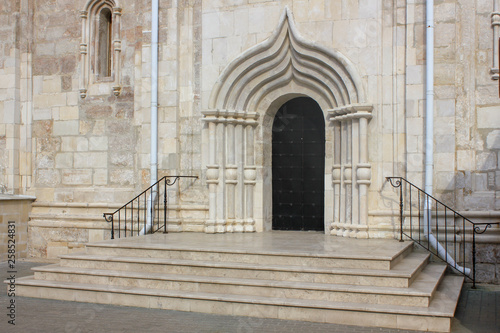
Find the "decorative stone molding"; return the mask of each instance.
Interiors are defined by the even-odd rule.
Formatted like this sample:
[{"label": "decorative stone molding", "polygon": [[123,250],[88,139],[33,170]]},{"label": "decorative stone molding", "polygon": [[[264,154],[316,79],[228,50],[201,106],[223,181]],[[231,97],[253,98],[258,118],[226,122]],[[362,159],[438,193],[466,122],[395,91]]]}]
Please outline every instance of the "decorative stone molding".
[{"label": "decorative stone molding", "polygon": [[[89,85],[100,82],[105,82],[110,84],[112,93],[116,96],[120,95],[121,91],[121,55],[121,38],[120,31],[122,10],[119,5],[118,0],[89,0],[80,14],[82,34],[80,46],[80,64],[81,70],[79,86],[80,97],[83,99],[87,96]],[[112,40],[110,53],[111,61],[111,73],[110,77],[100,78],[96,71],[97,65],[97,51],[98,43],[96,39],[97,21],[96,17],[103,8],[108,8],[112,14],[111,38]]]},{"label": "decorative stone molding", "polygon": [[328,111],[329,120],[333,123],[334,133],[334,165],[332,171],[332,183],[334,190],[334,219],[331,226],[332,234],[359,238],[368,238],[368,206],[367,202],[368,188],[371,182],[371,166],[368,162],[368,142],[367,123],[371,118],[372,106],[365,104],[356,104],[339,107]]},{"label": "decorative stone molding", "polygon": [[357,72],[350,60],[337,51],[326,48],[316,43],[304,39],[298,32],[293,20],[293,15],[287,7],[281,17],[277,28],[268,39],[241,54],[227,66],[213,87],[209,103],[210,108],[224,110],[258,110],[273,91],[278,91],[282,87],[295,83],[301,86],[301,93],[314,99],[321,105],[327,105],[331,109],[343,105],[353,104],[365,99],[360,77],[353,74]]},{"label": "decorative stone molding", "polygon": [[[207,176],[209,187],[209,220],[206,224],[205,232],[252,232],[256,230],[255,223],[256,215],[263,220],[272,209],[272,200],[267,199],[272,191],[270,180],[264,181],[264,174],[270,174],[269,163],[263,161],[272,157],[262,147],[262,141],[271,139],[273,112],[270,105],[274,103],[281,105],[284,100],[299,96],[309,96],[317,102],[333,124],[336,145],[344,142],[326,155],[343,154],[341,159],[337,159],[332,170],[333,185],[336,190],[333,205],[326,206],[335,211],[324,216],[343,214],[342,222],[350,226],[342,229],[342,236],[366,237],[367,214],[366,205],[367,188],[371,177],[366,151],[367,133],[366,122],[371,116],[372,107],[364,104],[365,96],[360,77],[351,62],[340,53],[304,39],[296,29],[291,11],[286,8],[276,29],[268,39],[241,54],[226,67],[212,89],[208,107],[203,113],[208,129],[209,162],[207,166]],[[257,146],[264,156],[259,156],[256,166],[255,151]],[[254,203],[256,190],[261,191],[259,198],[262,202]],[[363,212],[358,212],[352,206],[364,208]]]},{"label": "decorative stone molding", "polygon": [[207,167],[207,181],[209,185],[209,219],[206,224],[205,232],[209,233],[236,232],[251,232],[255,231],[253,216],[253,187],[255,183],[256,173],[253,164],[253,130],[257,124],[258,114],[254,112],[241,112],[226,110],[208,110],[203,112],[204,120],[208,125],[209,131],[209,157],[210,163]]}]

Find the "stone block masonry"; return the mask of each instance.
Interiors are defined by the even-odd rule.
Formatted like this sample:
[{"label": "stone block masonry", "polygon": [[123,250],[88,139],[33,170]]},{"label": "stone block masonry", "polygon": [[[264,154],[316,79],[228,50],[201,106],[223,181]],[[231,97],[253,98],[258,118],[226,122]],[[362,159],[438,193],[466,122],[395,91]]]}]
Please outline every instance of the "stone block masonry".
[{"label": "stone block masonry", "polygon": [[[196,0],[188,1],[160,1],[158,137],[159,176],[171,174],[196,175],[200,180],[171,190],[172,217],[177,231],[213,231],[212,221],[220,231],[272,229],[271,131],[274,114],[283,104],[296,97],[310,96],[321,105],[326,124],[325,225],[331,227],[334,221],[339,235],[354,235],[345,226],[373,237],[393,237],[397,229],[397,197],[384,179],[388,176],[403,176],[419,186],[423,183],[425,150],[425,2],[294,0],[240,0],[236,1]],[[151,10],[149,2],[107,0],[55,1],[4,0],[0,8],[0,192],[36,195],[31,224],[34,256],[54,255],[78,248],[82,242],[108,237],[107,226],[101,219],[103,211],[122,205],[150,185]],[[434,195],[479,223],[500,217],[500,135],[498,85],[498,1],[445,0],[435,4],[435,90]],[[96,53],[102,44],[97,29],[100,5],[109,6],[111,17],[109,73],[102,75]],[[362,206],[368,217],[360,223],[348,223],[350,218],[357,222],[356,210],[340,208]],[[279,29],[285,11],[295,23],[292,29]],[[372,106],[369,122],[361,121],[363,104]],[[216,126],[201,119],[217,113]],[[233,228],[222,226],[230,214]],[[500,243],[497,232],[487,243]],[[215,208],[209,218],[210,199]],[[361,111],[354,115],[346,105]]]},{"label": "stone block masonry", "polygon": [[[11,248],[15,249],[14,255],[16,259],[26,258],[28,251],[28,221],[32,203],[35,199],[34,197],[14,195],[0,195],[0,261],[6,261],[8,258],[8,254],[9,244],[16,244]],[[13,222],[14,228],[9,228],[9,221]],[[13,234],[13,238],[8,236]],[[12,240],[16,242],[12,243]],[[11,242],[9,243],[10,238]]]}]

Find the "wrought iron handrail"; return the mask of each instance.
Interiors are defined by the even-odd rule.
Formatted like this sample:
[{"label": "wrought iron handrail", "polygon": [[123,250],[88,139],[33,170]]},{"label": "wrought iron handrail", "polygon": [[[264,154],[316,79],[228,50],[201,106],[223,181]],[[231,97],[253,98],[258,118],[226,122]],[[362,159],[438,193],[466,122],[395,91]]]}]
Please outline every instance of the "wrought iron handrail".
[{"label": "wrought iron handrail", "polygon": [[[476,223],[464,216],[402,177],[385,177],[394,188],[399,188],[400,242],[405,236],[448,264],[453,269],[472,281],[474,289],[476,282],[476,234],[482,234],[493,225],[500,225],[500,222],[494,222]],[[471,258],[467,258],[466,243],[470,239],[472,243]],[[440,242],[444,243],[443,249],[445,253],[441,253],[438,249]],[[465,266],[469,263],[473,264],[469,275]],[[435,242],[428,239],[435,234]],[[406,190],[403,195],[403,186]],[[418,211],[417,217],[414,212]],[[462,267],[457,263],[461,263]]]},{"label": "wrought iron handrail", "polygon": [[[141,225],[144,234],[148,229],[147,221],[149,218],[150,230],[150,234],[162,229],[167,233],[167,187],[174,185],[180,178],[187,178],[198,179],[198,176],[164,176],[155,183],[112,213],[104,213],[103,216],[105,220],[111,224],[111,239],[115,239],[115,235],[119,238],[124,237],[137,235],[141,234]],[[162,216],[159,215],[162,210]]]}]

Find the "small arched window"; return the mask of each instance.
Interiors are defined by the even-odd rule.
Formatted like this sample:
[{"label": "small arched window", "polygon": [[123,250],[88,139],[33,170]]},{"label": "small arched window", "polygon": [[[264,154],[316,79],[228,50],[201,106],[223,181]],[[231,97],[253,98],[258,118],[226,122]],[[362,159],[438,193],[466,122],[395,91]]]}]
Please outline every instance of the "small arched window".
[{"label": "small arched window", "polygon": [[84,10],[79,13],[82,20],[82,40],[80,45],[81,63],[80,95],[83,99],[89,93],[93,94],[98,93],[100,94],[107,89],[115,95],[119,95],[121,90],[120,81],[120,59],[121,47],[120,26],[121,8],[119,7],[118,0],[88,0]]},{"label": "small arched window", "polygon": [[112,14],[110,8],[103,8],[99,13],[98,17],[97,28],[97,49],[96,60],[97,74],[101,77],[111,77],[112,59],[112,50],[111,46],[112,40]]}]

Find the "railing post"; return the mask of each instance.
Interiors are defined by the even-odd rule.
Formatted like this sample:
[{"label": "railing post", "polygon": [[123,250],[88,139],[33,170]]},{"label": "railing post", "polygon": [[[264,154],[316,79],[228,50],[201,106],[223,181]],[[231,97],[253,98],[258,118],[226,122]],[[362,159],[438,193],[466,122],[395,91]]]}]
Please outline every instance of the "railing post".
[{"label": "railing post", "polygon": [[403,210],[404,206],[403,201],[403,188],[402,190],[403,185],[401,179],[400,180],[400,185],[399,183],[400,191],[400,242],[403,242]]},{"label": "railing post", "polygon": [[[475,238],[476,232],[476,228],[474,225],[473,229],[473,233],[472,250],[472,267],[473,265],[472,280],[473,284],[472,289],[476,289],[476,245]],[[464,238],[464,248],[466,244],[465,240],[465,236]],[[465,264],[465,257],[464,259],[464,266]]]},{"label": "railing post", "polygon": [[[403,178],[401,177],[386,177],[386,180],[390,182],[391,186],[395,188],[399,188],[400,204],[399,202],[400,210],[400,215],[400,242],[403,242],[403,210],[404,206],[403,199],[403,193],[402,189],[403,185]],[[410,204],[411,206],[411,201]]]},{"label": "railing post", "polygon": [[168,233],[167,230],[167,180],[165,177],[164,184],[164,234]]},{"label": "railing post", "polygon": [[103,216],[106,222],[111,223],[111,239],[114,239],[114,227],[113,214],[111,213],[104,213]]}]

